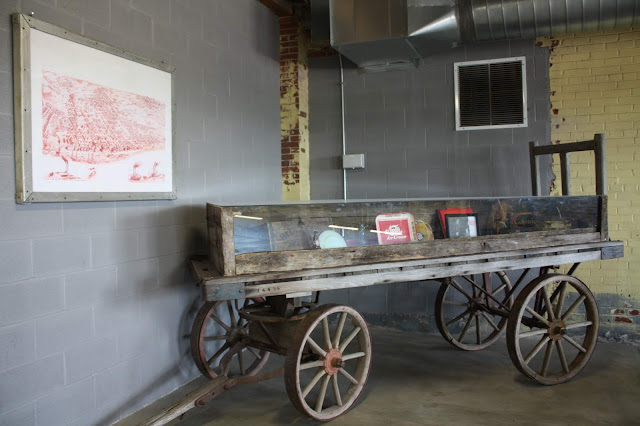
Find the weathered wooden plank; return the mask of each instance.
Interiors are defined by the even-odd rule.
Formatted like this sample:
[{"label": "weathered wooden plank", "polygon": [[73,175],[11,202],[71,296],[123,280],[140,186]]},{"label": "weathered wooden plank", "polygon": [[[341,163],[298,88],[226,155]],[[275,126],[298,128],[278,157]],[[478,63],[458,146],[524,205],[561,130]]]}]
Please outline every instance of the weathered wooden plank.
[{"label": "weathered wooden plank", "polygon": [[211,284],[203,287],[202,290],[203,301],[227,300],[244,299],[246,298],[244,291],[245,283],[241,282],[237,282],[235,283]]},{"label": "weathered wooden plank", "polygon": [[208,233],[209,257],[216,271],[223,275],[235,275],[235,259],[234,236],[233,216],[230,208],[207,204],[207,225]]},{"label": "weathered wooden plank", "polygon": [[571,196],[571,186],[570,167],[569,152],[564,152],[560,154],[561,175],[562,189],[562,195],[567,196]]},{"label": "weathered wooden plank", "polygon": [[599,231],[601,235],[601,241],[609,241],[608,224],[608,196],[604,195],[599,198]]},{"label": "weathered wooden plank", "polygon": [[418,243],[381,246],[351,247],[335,249],[249,253],[236,255],[236,275],[257,273],[311,269],[320,265],[327,267],[338,267],[359,264],[371,264],[393,260],[412,260],[445,257],[464,254],[491,253],[503,251],[569,244],[579,244],[600,241],[600,234],[589,228],[585,230],[570,230],[560,234],[556,231],[547,231],[491,236],[480,238],[446,239]]},{"label": "weathered wooden plank", "polygon": [[505,260],[513,257],[536,256],[555,253],[603,248],[620,244],[619,242],[598,242],[585,244],[576,244],[499,252],[446,257],[433,259],[424,259],[408,261],[383,262],[372,265],[353,265],[336,268],[322,268],[307,270],[280,272],[262,273],[250,275],[230,276],[221,276],[212,269],[208,260],[198,257],[192,260],[193,269],[199,279],[205,286],[241,282],[249,284],[260,282],[265,282],[285,281],[297,277],[305,278],[322,276],[327,277],[342,276],[345,272],[368,271],[374,268],[378,270],[385,270],[389,268],[403,267],[421,267],[432,266],[444,263],[450,264],[454,263],[469,262],[480,260],[488,261],[493,260]]},{"label": "weathered wooden plank", "polygon": [[218,376],[218,377],[210,381],[186,395],[183,399],[157,415],[142,422],[137,426],[161,426],[166,424],[193,408],[196,407],[196,401],[202,397],[218,389],[222,388],[229,379],[225,376]]},{"label": "weathered wooden plank", "polygon": [[594,146],[595,160],[596,188],[596,195],[607,195],[606,173],[606,153],[605,134],[596,134],[594,140],[595,148]]},{"label": "weathered wooden plank", "polygon": [[[560,260],[556,256],[580,255],[584,252],[600,251],[611,248],[611,256],[621,255],[622,242],[600,242],[588,244],[573,245],[551,248],[505,252],[494,254],[461,256],[445,259],[436,259],[420,261],[427,264],[421,265],[421,270],[447,270],[452,273],[461,270],[473,270],[470,268],[477,268],[481,269],[489,265],[508,265],[508,269],[516,269],[525,268],[525,262],[537,258],[542,265],[555,264]],[[248,282],[246,284],[244,297],[251,297],[253,287],[265,286],[277,292],[278,285],[297,281],[302,289],[307,282],[330,281],[337,279],[350,278],[354,275],[345,276],[345,273],[330,274],[305,276],[303,281],[298,281],[298,277],[270,282],[259,281],[259,284]],[[253,277],[243,276],[245,277],[236,277],[235,283],[229,282],[233,277],[221,277],[222,283],[215,279],[203,285],[203,297],[205,301],[222,300],[217,298],[216,290],[221,286],[228,285],[233,286],[235,292],[239,289],[238,284],[245,284],[237,280]],[[382,273],[390,273],[390,269],[378,269],[382,264],[353,267],[360,268],[358,275]],[[386,265],[410,265],[416,262],[390,262]],[[443,263],[443,260],[455,260],[455,262]],[[301,276],[306,271],[298,271]],[[573,261],[577,261],[577,258],[568,258]],[[233,299],[238,298],[234,293]],[[365,267],[369,270],[360,269]],[[266,274],[261,277],[269,276]],[[401,271],[405,273],[410,271]]]},{"label": "weathered wooden plank", "polygon": [[559,264],[564,264],[600,260],[602,255],[600,249],[566,255],[561,254],[503,261],[487,262],[479,262],[453,266],[447,266],[419,269],[407,271],[381,272],[363,275],[339,277],[331,279],[316,279],[312,280],[283,282],[272,284],[245,286],[246,297],[260,297],[290,293],[301,291],[320,291],[359,287],[400,282],[427,281],[452,276],[465,275],[506,270],[530,268]]},{"label": "weathered wooden plank", "polygon": [[614,259],[615,258],[620,258],[624,256],[624,247],[622,243],[617,245],[609,246],[601,248],[601,254],[602,260]]},{"label": "weathered wooden plank", "polygon": [[536,154],[536,141],[529,141],[530,163],[530,170],[532,190],[532,196],[539,196],[541,192],[540,187],[541,189],[540,179],[538,171],[538,160]]},{"label": "weathered wooden plank", "polygon": [[289,0],[257,0],[264,5],[269,9],[278,17],[284,17],[295,16],[292,5],[292,2]]},{"label": "weathered wooden plank", "polygon": [[548,145],[536,146],[533,152],[537,156],[551,154],[584,151],[594,150],[595,143],[592,139],[591,141],[585,141],[569,143],[565,143],[552,145]]}]

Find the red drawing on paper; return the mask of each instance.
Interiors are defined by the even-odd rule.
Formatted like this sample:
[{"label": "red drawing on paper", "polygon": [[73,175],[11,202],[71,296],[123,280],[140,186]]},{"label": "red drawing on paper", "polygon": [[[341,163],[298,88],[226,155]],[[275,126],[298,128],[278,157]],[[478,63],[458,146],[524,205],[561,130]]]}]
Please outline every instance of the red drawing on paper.
[{"label": "red drawing on paper", "polygon": [[144,165],[140,162],[136,162],[133,166],[133,171],[129,179],[132,182],[158,182],[156,181],[164,182],[164,175],[158,171],[159,162],[154,162],[152,170],[150,174],[146,175],[141,175],[138,170]]},{"label": "red drawing on paper", "polygon": [[[51,171],[45,174],[45,178],[52,180],[89,180],[101,172],[101,164],[120,162],[139,154],[147,152],[164,152],[166,143],[165,132],[165,104],[152,98],[111,88],[49,71],[43,71],[42,80],[42,154],[59,158],[65,163],[60,165],[60,169]],[[157,170],[160,164],[156,161],[152,169],[145,175],[138,174],[137,169],[143,165],[136,162],[132,175],[121,177],[137,182],[153,182],[164,181],[164,174]]]}]

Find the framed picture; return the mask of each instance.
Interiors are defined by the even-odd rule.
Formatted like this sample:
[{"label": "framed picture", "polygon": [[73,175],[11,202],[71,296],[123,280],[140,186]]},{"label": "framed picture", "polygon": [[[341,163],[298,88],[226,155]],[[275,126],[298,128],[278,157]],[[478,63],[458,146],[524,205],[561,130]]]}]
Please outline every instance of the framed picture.
[{"label": "framed picture", "polygon": [[450,238],[477,237],[479,235],[477,214],[446,214],[445,219],[447,231],[447,237]]},{"label": "framed picture", "polygon": [[93,40],[22,14],[13,14],[15,139],[16,159],[16,199],[17,203],[75,201],[175,199],[175,140],[174,135],[173,68],[163,63],[145,59],[113,46]]},{"label": "framed picture", "polygon": [[449,207],[451,208],[442,209],[438,210],[438,215],[443,233],[443,237],[447,237],[448,233],[447,232],[447,227],[445,217],[446,215],[461,214],[472,214],[473,212],[472,208],[462,207]]}]

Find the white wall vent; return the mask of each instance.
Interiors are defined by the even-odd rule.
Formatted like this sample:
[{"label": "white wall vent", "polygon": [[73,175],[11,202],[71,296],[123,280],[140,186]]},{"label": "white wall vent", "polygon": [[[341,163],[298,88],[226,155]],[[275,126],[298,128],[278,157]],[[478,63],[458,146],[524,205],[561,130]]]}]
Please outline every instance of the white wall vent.
[{"label": "white wall vent", "polygon": [[456,130],[472,130],[523,127],[527,127],[526,61],[524,56],[498,59],[454,63]]}]

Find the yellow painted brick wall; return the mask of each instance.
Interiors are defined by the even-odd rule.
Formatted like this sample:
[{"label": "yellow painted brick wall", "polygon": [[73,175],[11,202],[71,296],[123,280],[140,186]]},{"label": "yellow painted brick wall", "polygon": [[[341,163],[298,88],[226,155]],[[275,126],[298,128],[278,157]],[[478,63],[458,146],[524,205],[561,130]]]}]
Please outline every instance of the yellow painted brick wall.
[{"label": "yellow painted brick wall", "polygon": [[[606,134],[607,182],[609,201],[609,226],[611,239],[625,241],[625,257],[621,259],[587,263],[580,266],[578,276],[586,282],[595,293],[619,296],[615,306],[600,306],[604,320],[621,325],[638,322],[635,316],[640,301],[640,43],[640,29],[630,29],[538,39],[538,44],[550,47],[550,83],[552,116],[551,127],[553,144],[592,139],[595,132]],[[595,177],[593,152],[571,154],[571,174],[573,195],[595,194]],[[554,171],[557,178],[551,194],[558,194],[560,190],[559,160],[554,158]]]}]

